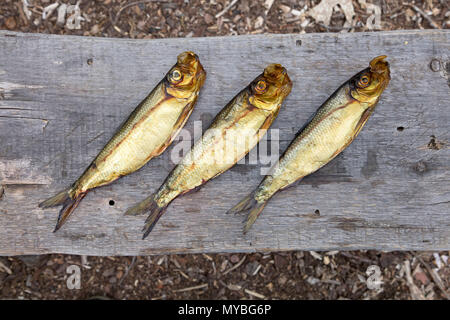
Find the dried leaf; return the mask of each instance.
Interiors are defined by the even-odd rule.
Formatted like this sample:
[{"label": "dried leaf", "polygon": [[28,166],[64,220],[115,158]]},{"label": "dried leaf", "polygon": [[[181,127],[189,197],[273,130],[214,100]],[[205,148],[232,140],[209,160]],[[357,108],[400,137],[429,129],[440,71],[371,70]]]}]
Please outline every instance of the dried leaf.
[{"label": "dried leaf", "polygon": [[23,11],[26,16],[27,19],[30,20],[32,13],[28,8],[30,6],[27,0],[22,0],[23,7]]},{"label": "dried leaf", "polygon": [[367,18],[366,25],[367,26],[365,26],[367,30],[380,30],[382,29],[381,24],[381,7],[374,4],[366,3],[366,0],[358,0],[358,1],[362,8],[366,8],[366,12],[371,15]]},{"label": "dried leaf", "polygon": [[56,2],[52,4],[47,6],[43,9],[42,15],[42,19],[45,20],[51,16],[55,10],[59,5],[59,4],[60,3]]},{"label": "dried leaf", "polygon": [[318,260],[322,260],[322,256],[316,252],[314,251],[309,251],[309,252],[314,258]]},{"label": "dried leaf", "polygon": [[265,0],[264,4],[265,10],[266,8],[265,13],[265,15],[267,15],[271,8],[274,2],[274,0]]},{"label": "dried leaf", "polygon": [[322,0],[319,4],[310,10],[309,10],[308,14],[316,20],[316,22],[323,22],[327,26],[329,26],[333,10],[338,4],[345,16],[346,20],[344,27],[349,27],[354,25],[354,18],[355,14],[353,5],[351,0]]}]

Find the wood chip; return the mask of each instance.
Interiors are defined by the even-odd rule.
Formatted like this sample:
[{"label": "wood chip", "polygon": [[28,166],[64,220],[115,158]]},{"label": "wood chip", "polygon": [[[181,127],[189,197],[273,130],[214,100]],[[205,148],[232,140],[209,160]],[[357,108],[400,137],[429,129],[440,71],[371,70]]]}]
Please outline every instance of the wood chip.
[{"label": "wood chip", "polygon": [[243,288],[240,285],[230,284],[228,286],[227,284],[227,288],[230,290],[235,291],[241,290]]},{"label": "wood chip", "polygon": [[446,289],[438,273],[433,269],[426,263],[424,261],[421,257],[417,256],[416,257],[421,264],[425,267],[435,283],[439,288],[440,289],[447,300],[450,300],[450,296],[446,290]]},{"label": "wood chip", "polygon": [[314,251],[309,251],[309,252],[314,258],[318,260],[322,260],[322,256],[316,252]]},{"label": "wood chip", "polygon": [[264,24],[264,18],[262,16],[258,16],[256,20],[255,19],[254,28],[257,29],[261,28]]},{"label": "wood chip", "polygon": [[4,23],[7,29],[9,30],[13,30],[15,29],[17,24],[15,18],[12,16],[11,16],[7,18]]},{"label": "wood chip", "polygon": [[157,265],[161,265],[164,261],[166,257],[165,256],[161,257],[157,262]]},{"label": "wood chip", "polygon": [[213,258],[210,256],[204,253],[205,254],[202,254],[204,257],[210,261],[213,261]]},{"label": "wood chip", "polygon": [[288,6],[281,4],[278,6],[279,8],[284,14],[288,14],[291,10],[292,9]]}]

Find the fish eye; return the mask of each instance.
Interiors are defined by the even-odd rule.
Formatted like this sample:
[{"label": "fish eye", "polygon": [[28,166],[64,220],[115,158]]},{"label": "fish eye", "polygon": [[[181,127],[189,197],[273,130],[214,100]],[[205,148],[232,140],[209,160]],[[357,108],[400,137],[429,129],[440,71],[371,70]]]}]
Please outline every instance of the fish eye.
[{"label": "fish eye", "polygon": [[368,86],[370,80],[368,75],[365,75],[361,76],[361,77],[358,82],[358,85],[360,88],[364,88]]},{"label": "fish eye", "polygon": [[173,82],[177,82],[181,80],[182,79],[182,75],[180,71],[176,69],[172,71],[170,75],[170,80]]},{"label": "fish eye", "polygon": [[262,92],[263,94],[267,86],[265,81],[261,80],[259,81],[258,81],[255,87],[256,92],[261,94]]}]

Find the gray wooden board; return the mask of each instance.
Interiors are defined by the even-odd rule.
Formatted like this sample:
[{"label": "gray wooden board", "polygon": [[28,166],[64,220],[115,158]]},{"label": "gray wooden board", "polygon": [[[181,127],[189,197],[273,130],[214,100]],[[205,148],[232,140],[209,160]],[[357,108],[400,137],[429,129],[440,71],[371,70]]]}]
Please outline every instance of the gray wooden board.
[{"label": "gray wooden board", "polygon": [[[0,31],[0,183],[4,191],[0,201],[0,255],[63,253],[91,255],[137,255],[196,252],[239,252],[281,250],[379,249],[384,250],[449,250],[450,215],[449,130],[450,82],[450,31],[404,31],[369,33],[302,34],[147,40],[116,39],[15,33]],[[52,233],[59,208],[40,210],[37,204],[73,182],[91,161],[126,117],[175,62],[177,54],[185,50],[193,50],[199,55],[208,75],[198,103],[185,128],[192,135],[196,120],[206,126],[220,109],[270,63],[277,62],[285,66],[294,82],[293,89],[272,127],[269,143],[274,143],[277,131],[280,139],[279,150],[283,151],[297,131],[324,100],[342,83],[367,66],[371,58],[385,53],[391,65],[392,79],[375,112],[357,139],[331,163],[296,186],[276,195],[247,235],[242,235],[242,216],[229,216],[224,213],[260,182],[262,164],[239,164],[207,184],[199,191],[175,200],[147,239],[141,241],[141,230],[145,217],[124,217],[124,210],[158,188],[173,166],[170,156],[179,146],[177,141],[163,154],[138,171],[108,186],[94,190],[84,199],[69,222],[58,233]],[[439,150],[428,147],[432,135],[441,146]],[[186,142],[194,139],[185,134]]]}]

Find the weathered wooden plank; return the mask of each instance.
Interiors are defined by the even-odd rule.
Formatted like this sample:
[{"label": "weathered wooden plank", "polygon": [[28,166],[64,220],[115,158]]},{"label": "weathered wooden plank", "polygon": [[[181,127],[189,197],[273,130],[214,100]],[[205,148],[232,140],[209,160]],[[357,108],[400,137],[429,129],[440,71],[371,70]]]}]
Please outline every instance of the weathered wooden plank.
[{"label": "weathered wooden plank", "polygon": [[[371,33],[244,36],[234,37],[149,40],[112,39],[13,33],[0,31],[0,183],[5,191],[0,199],[0,255],[36,254],[53,252],[94,255],[135,255],[175,252],[225,252],[301,249],[327,250],[332,249],[432,250],[449,249],[450,199],[449,179],[450,31],[402,31]],[[197,52],[209,75],[197,106],[185,128],[191,133],[198,119],[206,126],[215,114],[268,63],[279,62],[286,66],[295,85],[272,128],[279,130],[281,152],[311,114],[342,82],[367,65],[372,56],[387,54],[392,69],[392,80],[375,113],[354,143],[330,164],[298,185],[275,196],[248,235],[241,235],[242,217],[228,216],[224,213],[261,180],[260,165],[240,164],[209,183],[199,192],[177,199],[147,239],[140,240],[144,217],[123,217],[125,208],[157,189],[173,166],[168,155],[175,152],[174,146],[139,171],[111,185],[93,191],[84,200],[69,223],[56,233],[52,233],[58,209],[40,210],[37,204],[77,178],[133,108],[160,79],[173,63],[177,54],[186,49]],[[432,136],[440,144],[439,150],[433,145]]]}]

